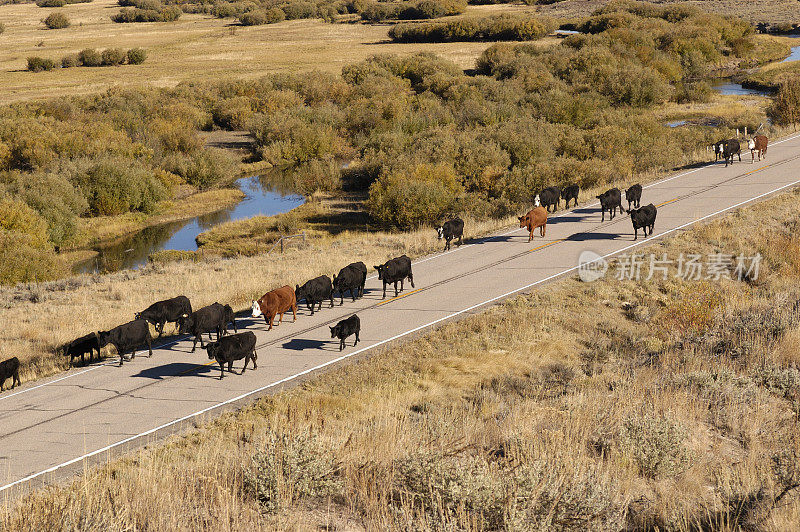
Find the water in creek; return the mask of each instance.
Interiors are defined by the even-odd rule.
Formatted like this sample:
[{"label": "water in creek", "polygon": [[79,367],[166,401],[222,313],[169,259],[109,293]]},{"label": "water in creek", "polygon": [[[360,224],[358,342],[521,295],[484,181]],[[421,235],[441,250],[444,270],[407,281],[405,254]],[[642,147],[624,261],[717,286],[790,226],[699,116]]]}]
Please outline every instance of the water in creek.
[{"label": "water in creek", "polygon": [[77,273],[90,273],[128,269],[135,269],[147,263],[149,255],[160,250],[197,250],[196,239],[197,235],[221,223],[248,218],[258,215],[273,215],[287,212],[302,204],[305,200],[302,196],[276,189],[274,184],[267,182],[260,176],[237,179],[236,184],[247,196],[234,206],[191,219],[149,227],[109,244],[96,248],[98,255],[77,265],[73,270]]}]

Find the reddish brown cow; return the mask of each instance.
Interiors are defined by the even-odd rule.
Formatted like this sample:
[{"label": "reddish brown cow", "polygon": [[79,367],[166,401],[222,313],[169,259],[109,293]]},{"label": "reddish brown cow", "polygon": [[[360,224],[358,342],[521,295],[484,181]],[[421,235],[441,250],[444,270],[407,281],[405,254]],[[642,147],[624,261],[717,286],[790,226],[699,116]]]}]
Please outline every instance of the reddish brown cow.
[{"label": "reddish brown cow", "polygon": [[547,213],[544,207],[539,206],[530,211],[524,216],[518,218],[520,222],[520,227],[527,227],[529,234],[529,238],[528,242],[532,241],[534,231],[536,228],[540,228],[540,234],[543,238],[545,235],[547,220]]},{"label": "reddish brown cow", "polygon": [[252,302],[252,317],[256,318],[263,315],[266,322],[269,323],[269,331],[273,326],[274,316],[280,315],[278,326],[282,321],[283,314],[291,309],[293,313],[294,321],[296,321],[297,303],[296,301],[295,290],[291,287],[287,285],[267,293],[258,300]]},{"label": "reddish brown cow", "polygon": [[755,156],[757,152],[758,156],[758,160],[761,161],[763,154],[763,158],[767,158],[766,157],[768,142],[768,138],[763,135],[757,135],[748,141],[748,146],[751,152],[751,165],[755,160]]}]

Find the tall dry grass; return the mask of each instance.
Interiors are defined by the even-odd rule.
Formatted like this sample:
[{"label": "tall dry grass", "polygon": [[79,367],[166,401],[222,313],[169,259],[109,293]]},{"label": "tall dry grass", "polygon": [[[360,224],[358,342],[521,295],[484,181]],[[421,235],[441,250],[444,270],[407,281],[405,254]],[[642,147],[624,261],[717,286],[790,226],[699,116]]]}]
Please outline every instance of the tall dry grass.
[{"label": "tall dry grass", "polygon": [[800,377],[796,347],[800,333],[800,240],[795,235],[800,192],[791,192],[641,250],[667,254],[723,252],[764,255],[760,277],[751,281],[692,282],[679,280],[619,281],[609,278],[588,284],[571,279],[514,299],[362,361],[338,369],[201,426],[197,431],[86,472],[73,482],[39,491],[5,504],[0,515],[0,529],[207,529],[490,530],[608,530],[631,529],[686,530],[790,530],[798,523]]}]

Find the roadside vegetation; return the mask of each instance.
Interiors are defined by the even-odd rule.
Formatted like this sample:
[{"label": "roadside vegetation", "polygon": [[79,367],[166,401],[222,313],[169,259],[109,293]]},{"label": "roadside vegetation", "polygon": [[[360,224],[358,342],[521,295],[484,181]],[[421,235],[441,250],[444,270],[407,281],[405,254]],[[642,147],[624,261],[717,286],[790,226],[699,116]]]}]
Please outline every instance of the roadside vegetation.
[{"label": "roadside vegetation", "polygon": [[199,528],[239,530],[302,529],[460,530],[491,529],[617,530],[621,529],[718,530],[792,529],[800,516],[800,435],[798,429],[800,294],[797,289],[800,249],[795,228],[800,192],[791,192],[640,250],[676,257],[681,253],[760,253],[763,257],[757,279],[711,282],[678,280],[673,269],[665,280],[618,281],[610,277],[590,284],[572,278],[514,299],[414,340],[329,372],[160,444],[88,470],[75,480],[26,495],[3,508],[0,520],[2,530],[71,528],[195,530]]},{"label": "roadside vegetation", "polygon": [[463,18],[445,22],[396,24],[388,33],[393,40],[401,42],[444,42],[467,41],[530,41],[542,38],[556,29],[557,25],[554,20],[528,16],[498,15],[482,18]]}]

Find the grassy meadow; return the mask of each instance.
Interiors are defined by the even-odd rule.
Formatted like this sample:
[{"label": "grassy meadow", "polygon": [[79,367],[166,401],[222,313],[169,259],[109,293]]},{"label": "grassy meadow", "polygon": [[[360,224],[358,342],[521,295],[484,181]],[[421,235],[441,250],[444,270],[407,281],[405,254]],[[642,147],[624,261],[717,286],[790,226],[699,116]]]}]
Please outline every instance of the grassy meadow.
[{"label": "grassy meadow", "polygon": [[[379,53],[405,54],[428,51],[453,61],[463,68],[471,68],[486,45],[481,43],[392,44],[388,36],[390,26],[370,24],[331,24],[319,19],[290,20],[263,26],[241,26],[231,19],[214,18],[210,15],[185,13],[176,22],[116,24],[109,17],[120,9],[116,0],[95,0],[60,8],[73,21],[70,28],[49,32],[40,21],[52,10],[29,3],[0,5],[0,20],[6,28],[0,36],[0,103],[95,93],[114,87],[173,87],[179,83],[201,79],[207,81],[257,78],[269,73],[294,73],[315,70],[338,74],[344,66]],[[124,48],[142,47],[149,53],[145,64],[114,67],[78,68],[36,73],[26,71],[26,57],[34,55],[60,60],[62,56],[88,48],[102,49],[110,46]],[[503,6],[470,6],[469,14],[528,11],[533,8]]]},{"label": "grassy meadow", "polygon": [[641,249],[675,258],[681,253],[762,253],[759,277],[750,280],[686,281],[672,277],[647,281],[617,281],[610,277],[590,284],[570,278],[440,328],[425,336],[337,369],[157,445],[89,470],[73,481],[43,489],[4,504],[0,514],[1,530],[89,529],[252,530],[791,530],[800,518],[800,435],[797,424],[800,392],[800,293],[797,288],[800,252],[796,229],[800,192],[790,192]]}]

